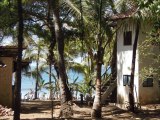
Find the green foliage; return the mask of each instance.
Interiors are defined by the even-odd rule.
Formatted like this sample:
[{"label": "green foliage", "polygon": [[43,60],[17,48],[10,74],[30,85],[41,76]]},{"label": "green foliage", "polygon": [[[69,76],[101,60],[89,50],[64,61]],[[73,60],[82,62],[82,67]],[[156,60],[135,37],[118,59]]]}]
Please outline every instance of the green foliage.
[{"label": "green foliage", "polygon": [[143,1],[141,0],[139,1],[138,2],[139,10],[140,10],[142,15],[148,18],[152,18],[150,19],[155,20],[159,19],[160,13],[160,1],[156,0],[151,1],[153,0],[147,0]]},{"label": "green foliage", "polygon": [[158,76],[156,77],[160,78],[160,61],[159,63],[160,59],[160,25],[159,21],[155,21],[155,22],[151,31],[152,32],[149,32],[147,37],[145,41],[144,40],[140,46],[139,45],[141,57],[143,58],[142,61],[139,62],[143,63],[144,61],[148,61],[147,64],[148,65],[144,65],[146,66],[140,69],[142,69],[141,74],[141,76],[140,77],[144,79],[144,78],[149,75]]},{"label": "green foliage", "polygon": [[[65,46],[64,53],[65,58],[65,62],[68,71],[71,70],[84,74],[84,79],[82,83],[77,83],[77,79],[69,85],[76,86],[80,92],[85,93],[89,92],[93,89],[95,77],[96,66],[96,59],[95,59],[99,41],[97,40],[100,34],[102,41],[102,47],[105,48],[104,57],[103,59],[106,70],[110,64],[112,56],[113,46],[115,38],[116,29],[110,26],[111,21],[107,21],[106,17],[107,18],[115,13],[125,12],[133,7],[138,7],[137,17],[141,20],[145,17],[152,18],[155,27],[149,35],[147,39],[146,43],[144,43],[143,50],[147,49],[144,46],[149,47],[147,45],[153,43],[160,44],[160,24],[159,20],[160,12],[160,0],[121,0],[117,1],[109,0],[102,0],[102,6],[101,5],[100,0],[82,0],[80,4],[80,0],[61,0],[60,11],[60,17],[63,29]],[[48,19],[48,5],[47,1],[43,0],[35,0],[31,1],[23,0],[24,20],[24,34],[25,44],[28,48],[24,51],[24,58],[36,63],[37,57],[37,51],[40,50],[39,61],[40,62],[39,73],[34,70],[32,72],[32,76],[36,76],[38,73],[40,77],[43,72],[50,74],[46,71],[48,63],[48,57],[49,41],[51,40],[52,36],[51,32],[49,28]],[[1,0],[0,5],[0,32],[2,32],[3,36],[11,36],[15,38],[17,33],[16,29],[17,25],[17,9],[15,1],[5,0]],[[51,88],[44,80],[39,77],[39,87],[46,87]],[[77,63],[73,60],[78,57],[81,57],[83,63]],[[154,62],[160,61],[160,57],[155,55],[151,55],[155,58]],[[54,21],[52,14],[49,16],[52,23]],[[56,59],[57,57],[57,52],[55,46],[54,53]],[[57,76],[52,73],[52,78],[57,80]],[[150,71],[158,72],[159,68]],[[52,86],[55,90],[57,86]],[[100,12],[100,6],[102,7],[101,10]],[[146,71],[149,68],[145,68]],[[103,79],[109,79],[108,77]],[[89,83],[92,82],[92,85]],[[57,85],[59,84],[55,82]]]},{"label": "green foliage", "polygon": [[15,32],[13,31],[14,27],[17,23],[17,17],[18,19],[17,14],[16,10],[17,11],[14,7],[12,3],[7,0],[4,0],[0,2],[0,30],[4,36],[11,35]]}]

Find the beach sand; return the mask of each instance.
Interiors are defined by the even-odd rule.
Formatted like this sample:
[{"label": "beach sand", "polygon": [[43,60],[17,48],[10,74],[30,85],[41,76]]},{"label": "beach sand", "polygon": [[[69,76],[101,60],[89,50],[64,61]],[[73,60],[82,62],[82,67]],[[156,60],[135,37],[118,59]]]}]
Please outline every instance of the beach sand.
[{"label": "beach sand", "polygon": [[[132,119],[132,120],[136,119],[138,120],[145,119],[160,120],[160,104],[151,105],[147,105],[143,106],[142,107],[141,111],[140,111],[136,114],[123,110],[117,107],[112,104],[110,104],[102,107],[102,117],[104,117],[100,120],[125,120],[129,119],[128,120]],[[50,120],[51,118],[51,101],[25,101],[27,102],[22,102],[21,116],[21,120]],[[74,114],[72,119],[79,120],[91,120],[90,114],[92,106],[87,106],[86,104],[82,106],[78,102],[74,102],[73,105]],[[53,116],[55,120],[59,120],[60,118],[58,117],[60,112],[60,102],[58,101],[53,101]],[[4,117],[0,116],[0,120],[12,120],[13,118],[13,116],[8,116]]]}]

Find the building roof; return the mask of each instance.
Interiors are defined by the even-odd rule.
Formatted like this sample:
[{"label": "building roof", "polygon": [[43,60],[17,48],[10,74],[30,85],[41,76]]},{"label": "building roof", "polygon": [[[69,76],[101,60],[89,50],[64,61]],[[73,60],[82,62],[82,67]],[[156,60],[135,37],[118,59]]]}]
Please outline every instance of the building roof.
[{"label": "building roof", "polygon": [[[0,46],[0,57],[11,57],[16,58],[18,54],[18,47],[16,46]],[[22,60],[22,68],[24,68],[28,66],[29,66],[30,61],[28,60]],[[14,63],[14,67],[13,71],[15,72],[16,70],[16,66],[17,62],[15,58]],[[0,67],[6,67],[6,66],[1,60],[0,63]],[[23,50],[27,48],[25,47],[22,48]]]},{"label": "building roof", "polygon": [[[18,54],[18,47],[16,46],[0,46],[0,57],[16,57]],[[27,48],[25,47],[23,47],[23,50]]]},{"label": "building roof", "polygon": [[127,11],[123,13],[118,13],[110,17],[110,20],[116,20],[128,18],[133,17],[134,14],[138,11],[138,7],[135,6],[133,7]]}]

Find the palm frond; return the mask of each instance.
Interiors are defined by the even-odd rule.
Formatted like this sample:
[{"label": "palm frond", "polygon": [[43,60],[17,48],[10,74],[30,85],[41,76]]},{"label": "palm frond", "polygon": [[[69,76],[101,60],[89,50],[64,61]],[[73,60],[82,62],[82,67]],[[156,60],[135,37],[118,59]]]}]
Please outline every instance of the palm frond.
[{"label": "palm frond", "polygon": [[[73,0],[65,0],[64,2],[63,0],[63,5],[65,8],[67,4],[69,10],[67,11],[72,11],[73,12],[80,17],[81,15],[80,8],[79,10],[78,4],[80,4],[75,2],[75,0],[73,3]],[[88,21],[86,17],[84,15],[83,18],[86,23],[88,23]]]}]

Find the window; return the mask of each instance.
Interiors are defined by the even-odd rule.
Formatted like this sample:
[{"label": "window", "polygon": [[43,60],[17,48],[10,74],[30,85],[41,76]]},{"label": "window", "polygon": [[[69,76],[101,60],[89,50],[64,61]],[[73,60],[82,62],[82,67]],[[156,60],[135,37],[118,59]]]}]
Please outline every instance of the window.
[{"label": "window", "polygon": [[130,85],[131,76],[129,75],[123,75],[123,86],[129,85],[128,86]]},{"label": "window", "polygon": [[124,32],[124,45],[132,45],[132,32],[130,31],[126,31],[128,32]]},{"label": "window", "polygon": [[147,78],[143,81],[143,87],[153,87],[153,76],[151,76]]},{"label": "window", "polygon": [[159,88],[160,86],[160,79],[158,82]]}]

